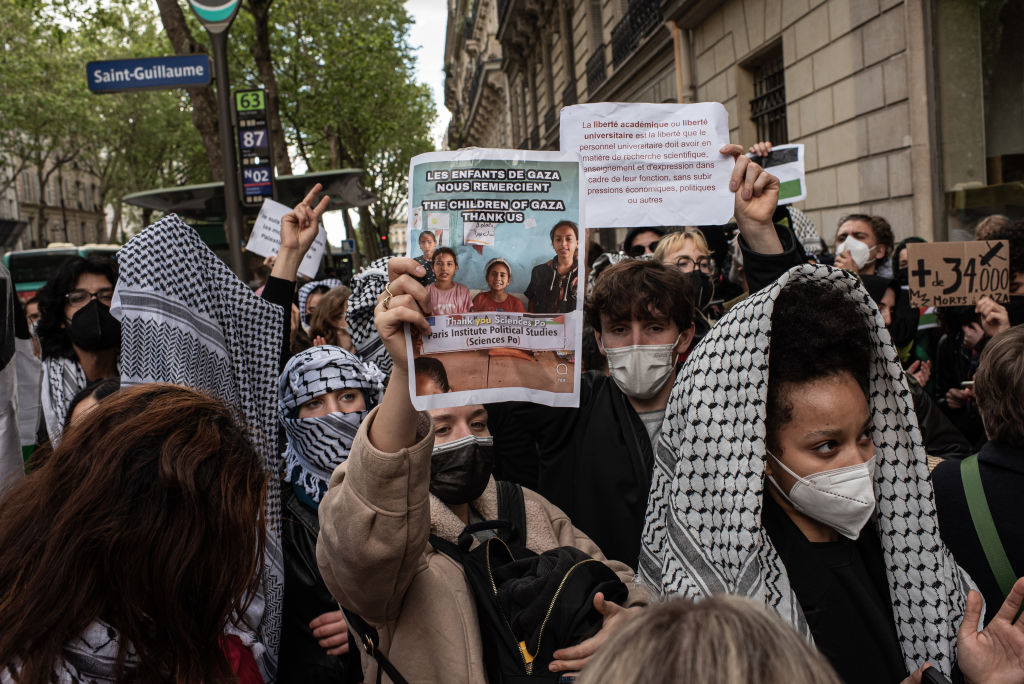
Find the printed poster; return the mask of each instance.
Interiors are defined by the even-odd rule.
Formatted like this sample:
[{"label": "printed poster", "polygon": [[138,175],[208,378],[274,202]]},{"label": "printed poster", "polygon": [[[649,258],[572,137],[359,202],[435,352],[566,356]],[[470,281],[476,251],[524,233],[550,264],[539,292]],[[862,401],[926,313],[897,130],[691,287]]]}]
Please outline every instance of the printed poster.
[{"label": "printed poster", "polygon": [[561,149],[579,156],[584,179],[584,195],[591,228],[725,224],[732,216],[735,199],[728,186],[734,165],[733,158],[718,151],[729,142],[728,114],[721,103],[674,104],[623,103],[600,102],[562,108],[560,123]]},{"label": "printed poster", "polygon": [[580,373],[577,357],[581,347],[584,246],[579,234],[582,214],[580,167],[574,153],[471,149],[418,155],[411,161],[409,207],[410,216],[409,257],[424,255],[417,238],[424,232],[413,228],[417,214],[427,230],[433,221],[451,242],[437,241],[432,260],[436,281],[428,286],[433,308],[429,337],[412,332],[408,337],[410,389],[414,406],[419,410],[519,399],[554,406],[578,406]]}]

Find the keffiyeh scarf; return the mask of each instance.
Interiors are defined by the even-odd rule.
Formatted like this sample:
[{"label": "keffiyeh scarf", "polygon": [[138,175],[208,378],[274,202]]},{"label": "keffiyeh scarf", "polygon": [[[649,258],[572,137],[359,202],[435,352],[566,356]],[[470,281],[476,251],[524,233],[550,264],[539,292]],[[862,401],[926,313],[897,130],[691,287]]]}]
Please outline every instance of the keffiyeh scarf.
[{"label": "keffiyeh scarf", "polygon": [[310,320],[307,315],[306,310],[306,304],[309,297],[317,287],[323,287],[329,290],[345,285],[343,282],[337,279],[326,279],[322,280],[308,282],[299,289],[298,302],[301,323],[305,330],[310,324]]},{"label": "keffiyeh scarf", "polygon": [[276,385],[283,328],[282,308],[258,297],[201,240],[196,232],[173,213],[136,235],[118,253],[120,273],[111,310],[122,322],[121,387],[152,382],[171,382],[214,395],[232,406],[248,427],[254,447],[263,458],[267,469],[266,553],[261,582],[263,596],[254,596],[243,620],[255,632],[238,634],[247,645],[254,642],[252,649],[266,681],[274,680],[280,636],[284,580],[280,514],[281,457],[276,448]]},{"label": "keffiyeh scarf", "polygon": [[[51,681],[60,684],[112,684],[117,681],[117,663],[120,641],[117,631],[102,621],[96,621],[88,626],[82,634],[64,646],[61,660],[57,662],[52,672]],[[20,672],[20,663],[12,663],[0,670],[0,684],[14,684]],[[124,664],[124,673],[129,674],[137,667],[139,660],[129,643]]]},{"label": "keffiyeh scarf", "polygon": [[383,257],[374,261],[355,275],[352,286],[352,293],[349,298],[346,317],[357,354],[365,362],[375,364],[385,375],[390,375],[392,367],[392,360],[378,334],[374,322],[374,312],[379,296],[384,292],[388,282],[388,262],[391,257]]},{"label": "keffiyeh scarf", "polygon": [[84,372],[77,360],[60,357],[50,357],[42,361],[42,377],[41,406],[48,435],[53,446],[57,447],[66,420],[68,408],[75,395],[88,383]]},{"label": "keffiyeh scarf", "polygon": [[895,624],[908,672],[928,661],[949,677],[955,656],[956,632],[961,622],[970,581],[940,540],[933,493],[911,396],[896,351],[875,304],[853,275],[828,266],[796,266],[777,281],[733,307],[707,334],[688,359],[671,394],[657,449],[639,569],[641,580],[665,592],[698,598],[720,593],[738,594],[761,601],[809,638],[810,631],[781,560],[761,522],[766,447],[764,437],[772,309],[778,294],[789,283],[808,281],[841,290],[857,306],[870,328],[874,346],[868,398],[874,422],[873,436],[878,461],[875,473],[876,522],[883,552]]},{"label": "keffiyeh scarf", "polygon": [[[279,379],[279,418],[286,431],[288,443],[284,456],[287,481],[302,488],[317,505],[327,490],[331,475],[336,467],[346,460],[359,426],[371,407],[382,399],[384,375],[375,365],[362,363],[356,356],[339,347],[325,345],[312,347],[292,357]],[[298,409],[307,401],[340,389],[357,389],[363,391],[366,401],[366,410],[350,413],[334,412],[311,418],[298,418]]]}]

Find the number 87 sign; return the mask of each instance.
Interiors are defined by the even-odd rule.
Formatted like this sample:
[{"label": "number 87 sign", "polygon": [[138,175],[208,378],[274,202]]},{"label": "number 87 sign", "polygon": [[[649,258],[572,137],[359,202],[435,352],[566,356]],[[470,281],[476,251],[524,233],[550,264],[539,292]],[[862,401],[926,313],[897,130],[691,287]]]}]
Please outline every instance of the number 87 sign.
[{"label": "number 87 sign", "polygon": [[988,296],[998,302],[1008,301],[1010,280],[1009,267],[1009,244],[1005,239],[984,241],[927,243],[911,243],[907,245],[907,259],[908,279],[912,306],[958,306],[975,304],[981,297]]}]

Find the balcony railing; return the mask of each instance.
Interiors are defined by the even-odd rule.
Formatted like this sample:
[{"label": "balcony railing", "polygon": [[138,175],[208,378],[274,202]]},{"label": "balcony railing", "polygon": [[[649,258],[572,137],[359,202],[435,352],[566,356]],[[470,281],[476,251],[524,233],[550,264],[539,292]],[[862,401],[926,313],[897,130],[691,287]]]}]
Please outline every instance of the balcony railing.
[{"label": "balcony railing", "polygon": [[555,128],[557,119],[555,113],[553,106],[546,111],[544,118],[544,128],[546,134],[551,132]]},{"label": "balcony railing", "polygon": [[576,105],[578,98],[575,82],[571,82],[564,90],[562,96],[562,100],[563,106],[567,106]]},{"label": "balcony railing", "polygon": [[595,92],[606,79],[605,56],[605,45],[602,43],[588,60],[586,64],[587,89],[588,95],[593,95]]},{"label": "balcony railing", "polygon": [[612,30],[612,58],[613,64],[616,68],[631,55],[637,48],[642,40],[662,22],[662,16],[659,0],[631,0],[625,16]]}]

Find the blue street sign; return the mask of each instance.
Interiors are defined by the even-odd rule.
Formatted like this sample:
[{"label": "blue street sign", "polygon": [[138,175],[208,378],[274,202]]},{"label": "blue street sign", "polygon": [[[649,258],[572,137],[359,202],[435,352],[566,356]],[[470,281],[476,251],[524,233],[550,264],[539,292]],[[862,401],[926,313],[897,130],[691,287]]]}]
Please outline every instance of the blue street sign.
[{"label": "blue street sign", "polygon": [[109,93],[135,90],[168,89],[209,84],[211,79],[210,61],[206,55],[174,56],[89,62],[87,66],[88,84],[91,91],[95,93]]},{"label": "blue street sign", "polygon": [[341,241],[340,250],[339,250],[341,254],[355,254],[355,239],[345,239]]},{"label": "blue street sign", "polygon": [[243,194],[246,196],[272,196],[272,190],[271,169],[269,165],[256,165],[242,168],[242,178]]}]

